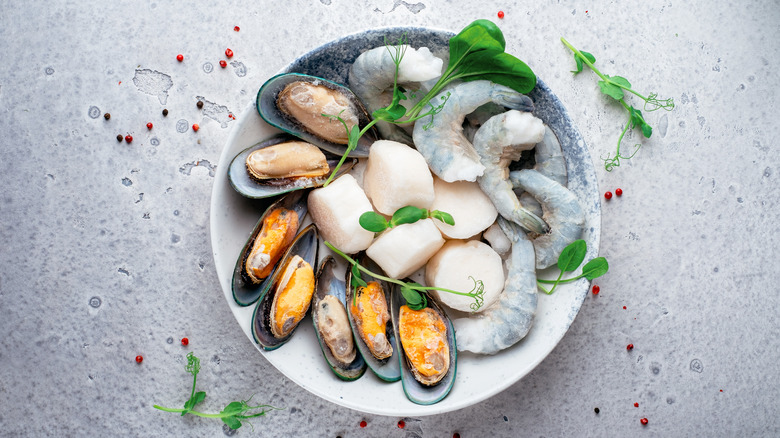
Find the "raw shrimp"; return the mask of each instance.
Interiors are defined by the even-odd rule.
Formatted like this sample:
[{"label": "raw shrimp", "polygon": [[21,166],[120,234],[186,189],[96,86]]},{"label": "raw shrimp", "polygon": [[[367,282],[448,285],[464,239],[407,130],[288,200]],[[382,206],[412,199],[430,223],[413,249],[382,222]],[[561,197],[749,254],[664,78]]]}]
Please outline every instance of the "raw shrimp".
[{"label": "raw shrimp", "polygon": [[474,181],[485,172],[485,166],[480,162],[480,158],[473,146],[464,135],[462,126],[465,116],[486,103],[493,102],[509,108],[532,110],[533,104],[530,98],[508,87],[483,80],[458,84],[448,88],[431,100],[433,105],[444,103],[440,112],[430,117],[424,117],[415,124],[413,135],[415,145],[426,159],[433,173],[449,183],[460,180]]},{"label": "raw shrimp", "polygon": [[[557,137],[549,127],[545,125],[545,131],[543,140],[535,146],[534,150],[536,163],[533,168],[543,175],[559,183],[564,186],[567,186],[568,179],[565,159],[563,155],[561,144]],[[523,192],[518,195],[521,205],[522,205],[537,216],[543,216],[541,205],[528,192]],[[509,176],[514,188],[517,188],[517,171],[511,171]]]},{"label": "raw shrimp", "polygon": [[498,222],[502,230],[512,242],[511,253],[506,262],[507,273],[504,289],[496,303],[485,311],[470,317],[453,320],[456,335],[458,351],[470,351],[481,354],[494,354],[516,343],[526,336],[532,325],[537,305],[537,287],[533,245],[522,229],[512,222],[499,217]]},{"label": "raw shrimp", "polygon": [[[371,112],[388,106],[392,101],[395,78],[396,66],[394,59],[396,47],[381,46],[367,51],[361,54],[351,66],[348,80],[350,88],[361,100]],[[414,49],[403,44],[398,49],[403,55],[398,68],[398,83],[405,85],[407,89],[416,89],[421,87],[421,83],[425,83],[437,79],[441,74],[443,60],[435,56],[426,48]],[[398,141],[409,145],[413,145],[411,134],[398,125],[380,121],[375,125],[384,139]],[[401,104],[410,108],[426,93],[406,93],[408,100],[402,101]]]},{"label": "raw shrimp", "polygon": [[532,195],[542,206],[544,220],[550,225],[551,229],[549,233],[532,237],[536,256],[536,269],[543,269],[556,263],[561,251],[569,244],[581,236],[585,220],[584,212],[575,195],[564,186],[533,169],[526,169],[517,172],[516,177],[519,187]]},{"label": "raw shrimp", "polygon": [[474,136],[478,129],[490,118],[496,115],[506,112],[506,108],[500,105],[490,102],[479,107],[473,112],[467,115],[463,124],[463,129],[464,135],[472,144]]},{"label": "raw shrimp", "polygon": [[477,132],[474,137],[474,147],[485,169],[483,175],[476,179],[483,191],[491,200],[501,216],[516,223],[531,232],[542,234],[549,232],[549,226],[538,216],[523,207],[514,191],[510,181],[508,167],[511,162],[519,159],[522,151],[530,149],[544,137],[544,126],[541,120],[528,113],[512,110],[489,118]]}]

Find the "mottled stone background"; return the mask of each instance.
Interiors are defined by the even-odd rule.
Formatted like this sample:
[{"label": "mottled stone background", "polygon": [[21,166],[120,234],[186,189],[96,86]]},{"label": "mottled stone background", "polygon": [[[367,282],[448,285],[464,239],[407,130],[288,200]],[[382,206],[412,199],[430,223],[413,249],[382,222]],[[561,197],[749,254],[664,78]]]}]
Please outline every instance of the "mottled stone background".
[{"label": "mottled stone background", "polygon": [[[186,352],[193,351],[203,360],[197,388],[208,393],[203,410],[217,412],[228,402],[248,397],[286,408],[254,421],[254,431],[243,427],[235,436],[411,437],[546,436],[776,436],[780,431],[779,411],[778,238],[778,130],[780,7],[775,0],[736,3],[721,1],[576,1],[496,2],[370,0],[165,2],[159,1],[0,3],[0,436],[231,436],[220,421],[154,411],[153,403],[179,407],[187,397],[192,382],[183,370]],[[610,260],[611,272],[597,281],[602,293],[589,296],[570,330],[553,353],[527,377],[495,397],[464,410],[436,416],[405,419],[366,415],[323,401],[298,387],[265,361],[239,329],[220,291],[209,242],[209,203],[215,167],[235,121],[250,104],[262,80],[308,50],[343,35],[381,26],[426,26],[456,31],[477,18],[494,18],[505,32],[508,51],[524,59],[564,102],[591,150],[602,192],[622,187],[624,196],[603,202],[601,254]],[[573,61],[560,36],[595,55],[604,73],[626,76],[638,90],[676,99],[673,112],[644,113],[655,132],[635,156],[608,174],[599,159],[613,151],[625,117],[625,110],[601,97],[592,72],[572,77]],[[117,142],[116,135],[133,135],[133,143]],[[226,46],[235,52],[234,58],[225,59]],[[635,134],[626,139],[628,147],[639,140]]]}]

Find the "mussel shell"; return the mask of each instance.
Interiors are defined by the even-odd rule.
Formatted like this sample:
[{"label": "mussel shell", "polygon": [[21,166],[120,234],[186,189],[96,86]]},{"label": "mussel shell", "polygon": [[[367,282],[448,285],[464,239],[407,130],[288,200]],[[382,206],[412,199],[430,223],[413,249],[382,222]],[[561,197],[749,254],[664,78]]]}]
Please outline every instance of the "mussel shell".
[{"label": "mussel shell", "polygon": [[[246,168],[246,162],[247,156],[256,150],[282,143],[300,139],[286,134],[273,137],[256,144],[246,149],[234,157],[228,169],[228,179],[232,187],[240,194],[248,198],[257,199],[275,196],[297,190],[322,186],[327,179],[328,175],[320,177],[295,180],[286,180],[272,184],[259,182],[250,176]],[[357,159],[347,159],[338,171],[336,177],[340,176],[348,171],[357,163]],[[326,152],[326,156],[330,169],[335,169],[340,158]]]},{"label": "mussel shell", "polygon": [[[365,343],[359,333],[357,324],[354,320],[350,304],[353,300],[354,292],[352,274],[350,271],[347,275],[346,300],[349,320],[358,349],[364,358],[368,366],[376,376],[385,381],[394,382],[401,379],[401,368],[399,364],[399,351],[396,345],[396,335],[391,320],[388,320],[386,331],[388,340],[393,349],[393,353],[390,357],[380,360],[373,356],[369,348]],[[380,279],[376,279],[365,273],[361,273],[361,278],[367,282],[376,281],[380,283],[385,294],[385,298],[388,306],[388,311],[391,312],[391,285]],[[359,259],[359,263],[370,271],[381,275],[382,271],[370,258],[364,256]]]},{"label": "mussel shell", "polygon": [[[289,340],[296,330],[294,329],[286,336],[278,338],[271,333],[269,321],[272,306],[277,290],[270,286],[260,299],[255,309],[252,321],[252,332],[255,340],[264,350],[273,350],[278,348]],[[283,266],[288,259],[296,255],[302,258],[313,267],[317,267],[318,234],[316,226],[312,224],[302,230],[298,235],[279,262],[277,266]],[[280,269],[276,269],[271,276],[271,285],[274,286],[280,273]]]},{"label": "mussel shell", "polygon": [[[399,361],[402,375],[401,379],[404,391],[408,399],[416,404],[425,405],[435,404],[445,398],[450,391],[455,381],[457,366],[457,349],[454,328],[451,321],[442,309],[431,296],[426,295],[428,306],[438,312],[444,320],[447,326],[447,340],[449,344],[450,364],[447,374],[437,383],[432,386],[426,386],[415,379],[405,354],[403,354],[403,348],[400,337],[396,336],[395,348],[399,351]],[[400,307],[406,303],[399,286],[394,286],[391,294],[392,302],[391,306],[392,320],[395,331],[399,334],[399,317]]]},{"label": "mussel shell", "polygon": [[308,191],[298,191],[286,195],[270,205],[265,211],[258,221],[238,257],[234,271],[232,281],[232,291],[235,302],[241,306],[249,306],[255,302],[270,288],[276,269],[259,285],[253,283],[248,277],[244,268],[246,259],[250,252],[256,238],[259,234],[262,228],[263,223],[268,214],[278,207],[283,207],[295,211],[298,215],[300,225],[308,211],[307,202]]},{"label": "mussel shell", "polygon": [[367,367],[365,362],[359,350],[356,353],[355,359],[349,364],[344,364],[339,360],[335,358],[330,348],[324,341],[318,324],[318,320],[317,316],[319,308],[319,303],[327,295],[334,295],[344,306],[346,302],[346,284],[344,280],[337,277],[334,272],[336,262],[330,254],[321,264],[317,276],[315,292],[312,303],[312,318],[315,330],[324,356],[329,366],[338,377],[344,380],[350,381],[358,379],[364,374]]},{"label": "mussel shell", "polygon": [[[258,93],[256,103],[257,109],[261,117],[269,124],[283,131],[316,145],[322,149],[337,155],[342,156],[346,150],[346,145],[336,144],[305,131],[301,126],[282,113],[276,105],[277,96],[288,84],[299,81],[313,82],[341,92],[357,107],[360,129],[364,128],[371,120],[370,116],[365,107],[348,87],[319,77],[295,73],[285,73],[273,77],[264,83]],[[371,129],[359,139],[356,149],[349,153],[349,157],[367,157],[370,145],[379,138],[376,130]]]}]

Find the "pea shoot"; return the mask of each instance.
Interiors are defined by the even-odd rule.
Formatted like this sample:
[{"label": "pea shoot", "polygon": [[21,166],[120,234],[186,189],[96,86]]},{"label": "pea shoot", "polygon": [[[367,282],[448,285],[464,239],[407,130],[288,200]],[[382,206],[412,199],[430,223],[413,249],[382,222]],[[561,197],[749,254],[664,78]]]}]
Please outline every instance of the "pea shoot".
[{"label": "pea shoot", "polygon": [[449,225],[455,225],[454,220],[450,214],[437,210],[429,210],[413,206],[406,206],[399,209],[394,213],[389,221],[382,215],[373,211],[369,211],[362,214],[359,219],[359,223],[364,229],[377,233],[401,224],[410,224],[430,217],[441,221]]},{"label": "pea shoot", "polygon": [[[549,295],[553,293],[558,284],[572,282],[584,277],[590,281],[601,276],[607,272],[609,267],[606,258],[602,257],[598,257],[591,260],[585,264],[580,275],[566,279],[562,279],[564,272],[573,272],[583,263],[587,250],[587,245],[585,241],[580,239],[573,242],[563,249],[557,261],[557,265],[561,272],[556,280],[549,280],[537,279],[538,286],[541,290]],[[553,284],[552,288],[548,290],[541,284]]]},{"label": "pea shoot", "polygon": [[638,143],[634,145],[634,150],[628,155],[624,155],[621,151],[621,145],[623,138],[629,129],[639,128],[645,138],[650,138],[652,134],[652,128],[645,120],[640,110],[628,104],[625,100],[627,91],[644,101],[643,110],[650,112],[660,109],[671,111],[675,106],[672,98],[660,99],[656,92],[645,96],[634,90],[628,80],[620,76],[611,76],[603,74],[594,65],[596,58],[589,52],[578,50],[562,37],[561,42],[573,52],[577,69],[571,72],[576,75],[583,71],[583,65],[586,65],[601,79],[598,84],[602,93],[619,102],[628,113],[628,119],[618,139],[614,157],[610,155],[603,159],[605,170],[610,171],[619,166],[621,159],[630,159],[637,153],[642,145]]},{"label": "pea shoot", "polygon": [[158,405],[153,405],[154,408],[167,412],[181,413],[181,416],[190,414],[206,418],[220,418],[231,429],[237,429],[241,427],[243,423],[252,418],[263,416],[270,410],[277,409],[269,405],[250,405],[251,397],[247,400],[230,402],[221,412],[214,414],[203,413],[193,410],[196,405],[200,403],[205,399],[206,395],[204,391],[195,391],[197,376],[200,370],[200,360],[191,352],[187,354],[187,364],[185,368],[188,373],[192,374],[193,378],[193,384],[190,398],[185,403],[183,409],[169,408],[162,407]]},{"label": "pea shoot", "polygon": [[407,99],[406,93],[398,83],[398,72],[409,41],[404,32],[395,45],[390,45],[385,39],[385,45],[395,65],[395,72],[392,102],[386,107],[375,110],[372,114],[373,120],[362,129],[356,126],[349,128],[339,115],[321,115],[340,120],[348,133],[348,146],[342,158],[323,186],[328,185],[349,154],[357,148],[357,141],[379,121],[397,124],[410,124],[426,117],[431,117],[424,128],[430,127],[436,114],[442,110],[450,94],[443,95],[440,103],[433,100],[453,81],[491,80],[496,83],[507,86],[521,93],[529,93],[536,86],[536,76],[524,62],[505,52],[506,43],[502,32],[492,21],[481,19],[473,22],[449,40],[449,63],[445,71],[429,92],[408,111],[400,102]]},{"label": "pea shoot", "polygon": [[374,278],[401,286],[401,292],[409,307],[413,310],[420,310],[427,307],[427,301],[426,294],[428,291],[437,290],[458,295],[472,297],[475,301],[470,306],[473,311],[478,311],[482,306],[484,302],[484,285],[482,281],[469,277],[474,283],[473,288],[468,292],[462,292],[444,288],[429,286],[423,286],[415,282],[407,282],[381,275],[373,272],[363,266],[357,261],[338,249],[329,242],[325,240],[324,244],[334,252],[340,256],[351,265],[352,281],[352,285],[354,289],[353,298],[357,296],[357,287],[367,287],[366,281],[362,277],[362,272]]}]

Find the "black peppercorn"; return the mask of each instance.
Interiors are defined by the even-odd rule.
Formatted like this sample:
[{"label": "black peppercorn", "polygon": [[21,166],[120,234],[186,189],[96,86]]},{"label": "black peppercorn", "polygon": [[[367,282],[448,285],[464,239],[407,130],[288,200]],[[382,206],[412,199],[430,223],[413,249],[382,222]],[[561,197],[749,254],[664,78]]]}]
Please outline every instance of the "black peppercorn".
[{"label": "black peppercorn", "polygon": [[168,115],[168,111],[167,109],[163,109],[162,112],[163,116],[167,116]]},{"label": "black peppercorn", "polygon": [[199,109],[203,108],[203,101],[200,100],[196,102],[198,103],[196,104]]},{"label": "black peppercorn", "polygon": [[110,113],[105,113],[104,116],[105,120],[109,120],[111,116],[110,117]]},{"label": "black peppercorn", "polygon": [[116,136],[118,142],[122,142],[124,137],[120,134],[118,136],[117,134],[117,138]]}]

